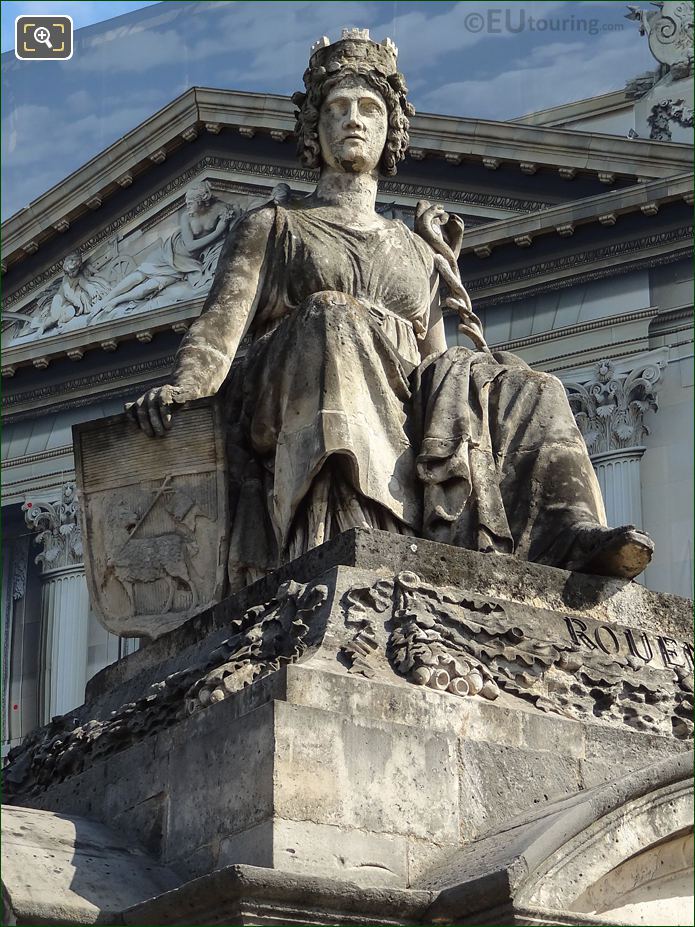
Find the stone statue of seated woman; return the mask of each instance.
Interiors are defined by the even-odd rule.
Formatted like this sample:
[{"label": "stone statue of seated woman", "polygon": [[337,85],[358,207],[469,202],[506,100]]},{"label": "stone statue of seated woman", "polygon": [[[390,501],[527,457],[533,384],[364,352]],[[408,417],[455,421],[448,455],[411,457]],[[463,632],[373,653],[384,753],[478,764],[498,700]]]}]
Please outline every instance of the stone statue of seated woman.
[{"label": "stone statue of seated woman", "polygon": [[[314,47],[305,77],[306,93],[296,94],[298,147],[304,164],[321,170],[315,192],[298,202],[270,203],[243,216],[227,239],[204,311],[182,340],[170,384],[142,395],[130,408],[145,433],[164,436],[180,403],[220,393],[227,418],[232,517],[229,571],[232,591],[353,526],[372,527],[569,569],[633,578],[649,563],[653,546],[647,535],[631,526],[608,529],[598,483],[559,379],[533,370],[511,353],[490,353],[459,277],[455,259],[463,227],[436,206],[419,204],[414,233],[401,222],[377,215],[375,204],[379,175],[393,175],[408,146],[408,118],[413,112],[392,42],[373,43],[364,31],[354,30],[332,45],[324,38]],[[446,347],[441,306],[458,310],[475,348]],[[233,368],[232,360],[248,332],[251,346]]]}]

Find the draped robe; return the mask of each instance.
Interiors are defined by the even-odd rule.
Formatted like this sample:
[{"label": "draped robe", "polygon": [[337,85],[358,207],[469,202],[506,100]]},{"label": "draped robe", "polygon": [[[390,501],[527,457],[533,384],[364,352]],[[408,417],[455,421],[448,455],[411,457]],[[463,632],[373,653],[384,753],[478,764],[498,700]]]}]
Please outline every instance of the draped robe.
[{"label": "draped robe", "polygon": [[421,359],[419,345],[428,333],[432,263],[430,247],[398,220],[370,231],[347,228],[324,218],[320,210],[274,205],[275,218],[266,249],[250,347],[223,387],[227,415],[232,517],[229,569],[232,590],[238,588],[351,526],[375,527],[483,551],[504,552],[551,565],[562,565],[571,546],[576,525],[605,525],[600,489],[559,379],[532,370],[511,353],[493,355],[458,347]]}]

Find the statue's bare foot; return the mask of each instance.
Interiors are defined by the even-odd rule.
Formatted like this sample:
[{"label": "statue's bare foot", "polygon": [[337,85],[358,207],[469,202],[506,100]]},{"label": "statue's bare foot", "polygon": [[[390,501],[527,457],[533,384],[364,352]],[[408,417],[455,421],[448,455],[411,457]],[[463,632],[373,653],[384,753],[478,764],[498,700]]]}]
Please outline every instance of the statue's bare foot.
[{"label": "statue's bare foot", "polygon": [[576,536],[566,561],[565,568],[573,571],[629,579],[633,579],[643,571],[651,560],[654,549],[654,543],[648,535],[631,525],[614,528],[591,525],[581,525],[576,527]]}]

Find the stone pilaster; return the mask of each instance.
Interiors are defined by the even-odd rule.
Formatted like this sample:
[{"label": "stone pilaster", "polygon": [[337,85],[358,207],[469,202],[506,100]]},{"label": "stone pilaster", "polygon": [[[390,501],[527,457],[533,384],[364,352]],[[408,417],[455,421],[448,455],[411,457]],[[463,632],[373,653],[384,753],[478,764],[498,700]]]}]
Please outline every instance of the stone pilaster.
[{"label": "stone pilaster", "polygon": [[645,450],[644,446],[630,449],[616,451],[596,455],[592,459],[604,500],[608,524],[614,526],[628,524],[643,525],[642,516],[640,462]]},{"label": "stone pilaster", "polygon": [[602,490],[608,523],[612,525],[632,524],[642,526],[640,463],[645,450],[643,441],[649,430],[644,421],[645,412],[658,410],[657,388],[660,381],[662,368],[660,364],[639,365],[627,373],[617,373],[613,362],[607,359],[597,362],[592,380],[581,383],[565,383],[572,412],[584,438]]},{"label": "stone pilaster", "polygon": [[43,712],[45,720],[79,706],[83,702],[86,680],[89,604],[83,561],[83,550],[75,485],[71,483],[64,486],[60,500],[49,502],[28,499],[22,507],[28,527],[37,532],[34,542],[43,548],[34,560],[42,567],[41,627],[42,669],[41,687]]}]

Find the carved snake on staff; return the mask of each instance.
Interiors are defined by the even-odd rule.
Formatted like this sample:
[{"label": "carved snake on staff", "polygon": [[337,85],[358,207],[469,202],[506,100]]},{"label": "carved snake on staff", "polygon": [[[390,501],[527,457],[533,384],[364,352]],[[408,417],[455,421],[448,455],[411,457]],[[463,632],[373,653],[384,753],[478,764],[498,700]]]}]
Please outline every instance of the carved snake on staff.
[{"label": "carved snake on staff", "polygon": [[[473,310],[470,297],[462,283],[454,249],[458,250],[464,231],[464,222],[458,216],[450,215],[439,205],[433,205],[426,201],[419,201],[416,207],[415,222],[415,232],[426,241],[434,253],[434,265],[448,293],[442,304],[442,308],[449,308],[458,312],[460,319],[459,331],[469,337],[478,350],[492,353],[484,338],[482,322]],[[443,229],[447,230],[449,242],[445,237]]]}]

